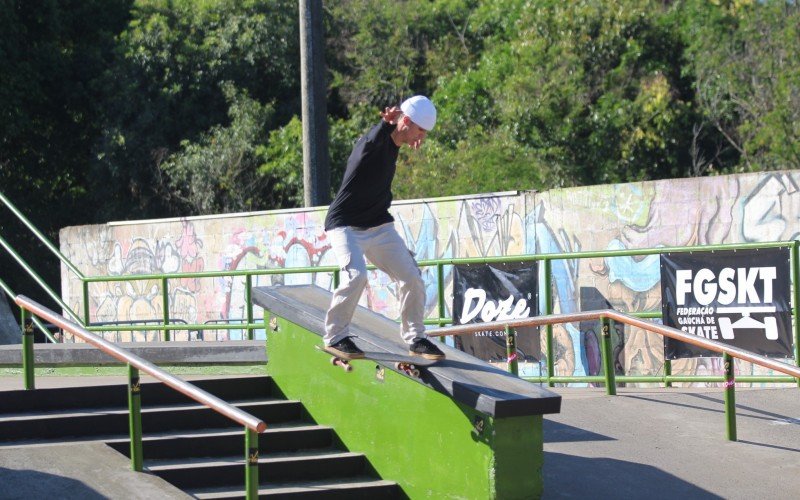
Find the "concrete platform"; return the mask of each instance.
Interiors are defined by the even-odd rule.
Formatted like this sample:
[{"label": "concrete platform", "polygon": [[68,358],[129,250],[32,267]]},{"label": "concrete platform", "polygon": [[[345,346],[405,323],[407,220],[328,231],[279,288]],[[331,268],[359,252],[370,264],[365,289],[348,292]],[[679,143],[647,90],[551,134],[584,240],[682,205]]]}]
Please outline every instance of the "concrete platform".
[{"label": "concrete platform", "polygon": [[624,498],[671,499],[750,499],[755,498],[796,499],[800,490],[800,389],[736,389],[738,443],[725,439],[725,421],[722,390],[717,388],[701,389],[619,389],[617,396],[606,396],[603,389],[575,389],[551,388],[562,396],[562,412],[545,416],[544,498],[617,499]]},{"label": "concrete platform", "polygon": [[132,471],[128,459],[102,443],[66,444],[0,448],[0,498],[9,499],[54,498],[89,500],[110,498],[119,499],[187,499],[191,497],[156,476]]},{"label": "concrete platform", "polygon": [[[251,341],[233,341],[219,342],[201,341],[187,342],[183,341],[116,343],[122,348],[155,364],[244,364],[267,363],[264,341],[253,340]],[[89,366],[118,365],[122,363],[89,344],[81,343],[38,344],[34,345],[34,361],[36,366]],[[21,345],[0,345],[0,366],[20,366],[22,362]]]}]

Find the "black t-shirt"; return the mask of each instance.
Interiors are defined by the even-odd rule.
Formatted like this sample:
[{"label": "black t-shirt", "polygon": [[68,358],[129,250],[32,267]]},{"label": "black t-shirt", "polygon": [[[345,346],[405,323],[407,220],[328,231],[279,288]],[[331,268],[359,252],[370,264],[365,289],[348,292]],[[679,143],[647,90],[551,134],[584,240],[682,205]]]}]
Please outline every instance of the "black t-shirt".
[{"label": "black t-shirt", "polygon": [[394,221],[388,210],[392,200],[391,186],[396,169],[396,164],[399,148],[392,139],[390,134],[395,129],[394,125],[382,121],[357,141],[349,158],[341,187],[330,207],[325,220],[325,230],[348,226],[368,228]]}]

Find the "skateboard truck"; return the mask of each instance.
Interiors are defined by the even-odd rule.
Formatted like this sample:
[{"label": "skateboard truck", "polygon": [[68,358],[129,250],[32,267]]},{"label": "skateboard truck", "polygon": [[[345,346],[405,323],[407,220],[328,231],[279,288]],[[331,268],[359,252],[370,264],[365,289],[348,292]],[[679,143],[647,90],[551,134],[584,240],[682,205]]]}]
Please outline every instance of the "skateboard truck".
[{"label": "skateboard truck", "polygon": [[342,368],[346,372],[352,371],[353,367],[349,363],[349,361],[335,356],[332,356],[330,359],[331,364],[334,366],[338,366]]},{"label": "skateboard truck", "polygon": [[360,358],[347,359],[335,354],[323,347],[315,346],[317,350],[327,353],[331,355],[330,362],[333,366],[337,366],[348,372],[353,371],[352,360],[366,360],[379,363],[384,362],[391,363],[395,370],[413,378],[420,378],[421,374],[420,367],[430,366],[439,360],[431,360],[423,358],[414,358],[404,355],[396,354],[385,352],[365,352],[364,357]]},{"label": "skateboard truck", "polygon": [[420,371],[414,364],[402,362],[395,363],[395,368],[399,371],[401,371],[410,376],[416,378],[420,378]]}]

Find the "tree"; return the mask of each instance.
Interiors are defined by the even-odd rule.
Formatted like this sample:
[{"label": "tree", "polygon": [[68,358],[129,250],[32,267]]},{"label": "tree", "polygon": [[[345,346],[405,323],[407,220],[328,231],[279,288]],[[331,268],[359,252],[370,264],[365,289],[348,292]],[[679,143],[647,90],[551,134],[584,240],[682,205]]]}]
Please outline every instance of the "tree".
[{"label": "tree", "polygon": [[[93,220],[94,211],[89,209],[89,179],[87,165],[91,160],[92,146],[102,128],[103,102],[97,99],[97,90],[101,87],[105,68],[112,64],[115,52],[116,36],[128,23],[131,0],[83,0],[79,1],[37,0],[0,0],[0,107],[0,188],[50,240],[57,241],[60,227]],[[56,291],[60,275],[59,263],[28,230],[15,223],[13,216],[6,212],[0,218],[0,232]],[[0,251],[0,268],[3,278],[16,293],[23,293],[48,303],[46,297],[4,251]]]},{"label": "tree", "polygon": [[[161,216],[172,214],[188,215],[184,210],[201,206],[220,207],[219,201],[205,205],[178,203],[172,206],[168,201],[181,198],[165,197],[157,178],[164,170],[158,166],[183,148],[184,161],[201,154],[200,150],[189,148],[190,144],[203,144],[213,135],[230,126],[232,116],[222,83],[227,82],[250,95],[253,105],[274,107],[274,121],[269,126],[285,123],[300,110],[299,79],[299,41],[296,2],[285,0],[216,0],[205,2],[186,0],[140,0],[133,11],[133,20],[119,38],[117,63],[109,70],[102,99],[107,103],[103,134],[96,146],[97,161],[93,163],[93,178],[110,193],[101,217]],[[172,181],[173,194],[180,190]]]},{"label": "tree", "polygon": [[698,106],[702,113],[704,127],[715,132],[718,137],[712,150],[704,153],[705,164],[723,171],[749,171],[800,168],[800,45],[797,40],[800,23],[800,6],[795,2],[773,0],[766,2],[721,2],[715,5],[700,1],[687,2],[684,25],[688,42],[689,68],[694,75]]}]

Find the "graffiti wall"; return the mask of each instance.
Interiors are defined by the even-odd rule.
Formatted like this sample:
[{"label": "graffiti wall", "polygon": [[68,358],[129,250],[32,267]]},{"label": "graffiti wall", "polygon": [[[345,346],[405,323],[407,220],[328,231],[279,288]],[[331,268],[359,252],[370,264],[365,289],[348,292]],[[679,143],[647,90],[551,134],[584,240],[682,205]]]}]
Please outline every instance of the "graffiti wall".
[{"label": "graffiti wall", "polygon": [[[538,192],[500,193],[453,198],[395,202],[392,209],[396,227],[418,259],[512,255],[530,253],[553,253],[786,240],[796,239],[800,230],[800,172],[777,172],[585,187]],[[323,227],[325,208],[69,227],[60,232],[61,251],[87,276],[118,276],[335,265]],[[655,256],[558,260],[552,264],[555,312],[567,312],[611,307],[624,311],[660,311],[659,259]],[[196,277],[168,281],[168,306],[170,318],[192,324],[237,322],[246,316],[243,277]],[[91,283],[89,290],[89,313],[93,323],[120,323],[160,319],[164,316],[161,279],[144,280]],[[597,374],[601,371],[596,324],[577,324],[556,328],[555,366],[557,375]],[[660,374],[663,369],[663,348],[661,338],[635,329],[617,330],[615,354],[619,374]],[[360,304],[396,319],[399,315],[394,284],[382,272],[374,271]],[[254,278],[255,285],[313,283],[330,290],[333,276],[322,272],[310,274],[265,275]],[[64,268],[62,272],[62,297],[77,311],[84,311],[81,282]],[[711,358],[674,363],[673,374],[720,373],[719,362]],[[435,268],[424,268],[429,317],[438,317]],[[543,353],[526,353],[523,373],[538,375],[543,369]],[[116,340],[155,340],[159,332],[116,333]],[[221,340],[241,338],[241,330],[219,330],[212,337]],[[452,271],[445,266],[446,302],[451,305]],[[200,334],[189,330],[175,333],[177,339],[197,338]],[[760,373],[748,365],[737,367],[742,373]]]}]

